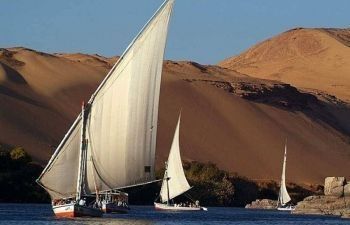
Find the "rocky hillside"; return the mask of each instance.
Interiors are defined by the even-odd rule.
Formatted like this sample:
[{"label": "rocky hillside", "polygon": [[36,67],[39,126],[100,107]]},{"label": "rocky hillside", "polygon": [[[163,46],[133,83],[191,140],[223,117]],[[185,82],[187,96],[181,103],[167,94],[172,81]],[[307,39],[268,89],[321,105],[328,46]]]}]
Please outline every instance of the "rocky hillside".
[{"label": "rocky hillside", "polygon": [[325,179],[324,190],[324,195],[316,195],[310,196],[299,202],[298,203],[293,213],[298,214],[306,214],[327,215],[340,216],[350,218],[350,212],[349,207],[350,201],[349,197],[350,193],[350,183],[348,183],[344,177],[328,177]]},{"label": "rocky hillside", "polygon": [[[254,78],[219,66],[206,66],[191,62],[182,62],[166,61],[162,78],[157,139],[157,165],[162,166],[168,154],[179,111],[182,109],[182,124],[180,132],[181,151],[184,160],[210,161],[215,163],[222,169],[258,180],[278,180],[281,172],[284,143],[288,137],[288,152],[287,175],[289,181],[308,183],[322,183],[325,176],[346,174],[350,165],[350,130],[349,107],[347,103],[324,92],[314,93],[285,83]],[[24,48],[0,49],[0,143],[24,147],[35,160],[44,164],[49,158],[80,110],[81,101],[87,100],[108,71],[116,58],[109,59],[98,55],[70,54],[48,54]]]},{"label": "rocky hillside", "polygon": [[316,93],[323,92],[333,95],[345,101],[350,102],[350,78],[349,74],[350,68],[350,29],[311,29],[298,28],[288,31],[264,41],[256,45],[239,55],[227,59],[221,62],[220,66],[238,71],[259,78],[263,78],[280,81],[291,84],[299,88],[310,89]]}]

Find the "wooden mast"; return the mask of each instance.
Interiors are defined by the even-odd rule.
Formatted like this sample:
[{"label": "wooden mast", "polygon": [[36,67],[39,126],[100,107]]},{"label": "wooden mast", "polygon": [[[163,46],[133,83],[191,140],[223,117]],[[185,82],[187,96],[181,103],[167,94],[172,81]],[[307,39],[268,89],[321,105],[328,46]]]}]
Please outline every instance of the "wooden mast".
[{"label": "wooden mast", "polygon": [[168,170],[167,166],[167,162],[165,163],[166,165],[166,172],[165,170],[166,175],[167,189],[167,205],[169,205],[170,198],[169,189],[169,182],[168,182],[170,178],[168,177],[167,168]]},{"label": "wooden mast", "polygon": [[87,106],[86,108],[84,101],[82,104],[82,117],[81,136],[80,148],[79,161],[78,173],[77,186],[76,201],[80,201],[84,183],[84,178],[86,171],[87,155],[86,140],[85,136],[86,138],[86,112]]}]

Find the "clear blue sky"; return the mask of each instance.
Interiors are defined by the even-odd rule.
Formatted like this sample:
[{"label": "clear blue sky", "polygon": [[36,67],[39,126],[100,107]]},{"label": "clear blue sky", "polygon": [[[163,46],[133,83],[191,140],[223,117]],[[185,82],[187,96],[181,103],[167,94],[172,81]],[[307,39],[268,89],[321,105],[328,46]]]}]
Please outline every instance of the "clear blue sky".
[{"label": "clear blue sky", "polygon": [[[185,60],[191,60],[206,64],[214,64],[230,56],[238,54],[252,45],[265,39],[294,27],[350,27],[350,1],[346,0],[217,0],[176,0],[174,12],[171,23],[166,54],[166,59]],[[95,53],[107,56],[120,55],[129,43],[162,2],[162,0],[24,0],[0,0],[0,47],[23,46],[46,52],[72,52]]]}]

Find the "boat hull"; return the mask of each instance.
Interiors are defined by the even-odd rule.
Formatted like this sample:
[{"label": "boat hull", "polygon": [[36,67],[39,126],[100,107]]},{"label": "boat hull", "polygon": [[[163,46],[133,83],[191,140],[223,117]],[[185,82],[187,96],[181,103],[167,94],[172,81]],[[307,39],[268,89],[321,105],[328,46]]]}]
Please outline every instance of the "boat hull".
[{"label": "boat hull", "polygon": [[101,217],[103,213],[100,209],[88,207],[86,206],[82,206],[75,203],[71,203],[73,204],[67,204],[63,205],[53,206],[53,210],[56,216],[59,217],[71,218],[76,217]]},{"label": "boat hull", "polygon": [[102,206],[102,211],[105,213],[118,213],[123,214],[128,213],[129,209],[128,207],[120,206],[116,205],[118,204],[112,203],[103,203]]},{"label": "boat hull", "polygon": [[277,210],[282,211],[291,211],[295,210],[295,207],[293,206],[288,206],[284,207],[278,207]]},{"label": "boat hull", "polygon": [[206,212],[206,208],[202,207],[190,207],[178,206],[170,205],[159,203],[154,203],[155,209],[157,210],[174,211],[200,211],[205,210]]}]

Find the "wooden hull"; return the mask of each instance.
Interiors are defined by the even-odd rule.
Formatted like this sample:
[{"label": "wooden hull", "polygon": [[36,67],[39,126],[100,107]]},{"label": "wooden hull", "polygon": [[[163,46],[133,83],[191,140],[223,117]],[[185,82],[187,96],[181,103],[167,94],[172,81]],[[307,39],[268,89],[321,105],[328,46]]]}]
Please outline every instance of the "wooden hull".
[{"label": "wooden hull", "polygon": [[170,205],[159,203],[154,203],[155,209],[158,210],[175,211],[198,211],[205,210],[206,212],[206,208],[202,207],[190,207],[178,206]]},{"label": "wooden hull", "polygon": [[72,204],[69,204],[53,206],[53,210],[56,216],[59,217],[73,218],[74,217],[101,217],[103,213],[100,209],[88,207],[86,206],[82,206],[75,203],[70,203]]},{"label": "wooden hull", "polygon": [[105,213],[119,213],[123,214],[128,213],[129,209],[128,207],[120,206],[119,206],[115,203],[103,203],[102,206],[102,211]]}]

